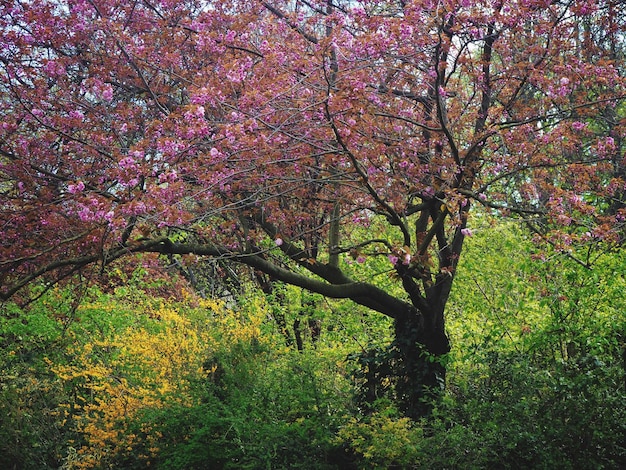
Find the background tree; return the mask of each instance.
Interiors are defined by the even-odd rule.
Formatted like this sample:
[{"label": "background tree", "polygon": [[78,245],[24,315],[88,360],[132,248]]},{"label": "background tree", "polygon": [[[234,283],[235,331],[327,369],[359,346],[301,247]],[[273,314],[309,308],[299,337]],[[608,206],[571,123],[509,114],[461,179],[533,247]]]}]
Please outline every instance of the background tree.
[{"label": "background tree", "polygon": [[[410,2],[270,1],[79,1],[65,2],[6,2],[1,5],[2,63],[0,150],[1,297],[10,298],[37,280],[52,284],[88,269],[102,269],[115,259],[141,252],[228,259],[251,266],[273,278],[328,297],[348,299],[395,319],[395,341],[386,354],[391,391],[409,417],[425,413],[424,396],[444,385],[445,367],[439,358],[449,351],[444,312],[468,227],[469,210],[475,205],[526,218],[540,235],[562,251],[575,243],[607,239],[618,243],[625,213],[620,203],[607,212],[598,202],[622,198],[624,182],[614,168],[622,156],[614,135],[623,134],[623,80],[613,52],[596,32],[605,30],[612,43],[621,45],[624,28],[620,2],[528,0],[518,1],[415,0]],[[377,256],[389,258],[388,270],[402,290],[385,290],[344,263]],[[612,109],[611,127],[593,125],[598,112]],[[374,222],[388,225],[381,233],[358,228]]]}]

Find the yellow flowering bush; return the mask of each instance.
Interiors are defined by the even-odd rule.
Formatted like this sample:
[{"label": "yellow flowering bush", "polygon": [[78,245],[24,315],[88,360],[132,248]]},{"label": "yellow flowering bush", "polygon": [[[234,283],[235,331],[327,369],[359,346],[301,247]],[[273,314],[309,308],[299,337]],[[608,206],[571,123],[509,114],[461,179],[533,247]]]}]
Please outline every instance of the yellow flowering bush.
[{"label": "yellow flowering bush", "polygon": [[[204,359],[210,354],[211,343],[207,329],[200,329],[197,322],[192,322],[188,315],[205,315],[210,320],[222,307],[214,301],[199,300],[194,310],[173,302],[146,300],[130,309],[136,317],[121,328],[104,329],[88,343],[74,345],[66,351],[71,360],[64,364],[50,364],[50,369],[73,389],[75,401],[64,406],[65,419],[71,421],[82,440],[69,450],[64,462],[64,469],[108,468],[117,456],[132,450],[139,440],[143,439],[141,449],[145,449],[143,454],[135,457],[148,462],[158,451],[159,432],[144,426],[138,434],[129,431],[129,426],[142,410],[157,409],[172,405],[191,406],[195,401],[190,384],[208,374],[202,367]],[[113,324],[116,320],[115,309],[129,308],[116,301],[109,303],[97,302],[80,307],[84,312],[101,316],[108,313]]]}]

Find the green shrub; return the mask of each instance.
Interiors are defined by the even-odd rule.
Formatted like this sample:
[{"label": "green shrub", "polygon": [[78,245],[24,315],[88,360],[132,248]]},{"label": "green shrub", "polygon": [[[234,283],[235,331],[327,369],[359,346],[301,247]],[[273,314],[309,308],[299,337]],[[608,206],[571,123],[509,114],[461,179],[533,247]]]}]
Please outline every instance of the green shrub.
[{"label": "green shrub", "polygon": [[414,468],[419,468],[421,459],[421,452],[420,448],[423,437],[422,428],[416,423],[405,417],[401,417],[392,406],[383,406],[381,410],[359,418],[353,418],[339,429],[337,436],[337,442],[347,448],[355,457],[357,467],[365,469]]}]

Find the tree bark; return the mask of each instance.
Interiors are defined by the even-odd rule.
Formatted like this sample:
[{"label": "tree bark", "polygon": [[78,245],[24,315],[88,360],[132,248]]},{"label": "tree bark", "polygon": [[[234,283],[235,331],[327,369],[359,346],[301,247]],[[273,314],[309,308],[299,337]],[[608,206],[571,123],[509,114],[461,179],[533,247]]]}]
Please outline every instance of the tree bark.
[{"label": "tree bark", "polygon": [[435,402],[445,388],[446,368],[442,357],[450,351],[450,343],[443,326],[444,322],[435,317],[443,318],[443,311],[439,312],[433,311],[421,315],[416,311],[395,320],[395,339],[391,346],[395,356],[394,374],[396,378],[395,392],[396,400],[401,411],[410,418],[417,419],[429,415]]},{"label": "tree bark", "polygon": [[425,314],[415,308],[409,312],[397,316],[394,322],[394,341],[385,348],[375,348],[364,351],[356,357],[361,368],[355,374],[357,381],[357,404],[365,412],[376,411],[376,400],[386,398],[393,402],[404,415],[412,419],[416,420],[430,415],[434,406],[445,388],[446,368],[444,357],[450,350],[450,344],[444,328],[443,317],[443,309],[433,309]]}]

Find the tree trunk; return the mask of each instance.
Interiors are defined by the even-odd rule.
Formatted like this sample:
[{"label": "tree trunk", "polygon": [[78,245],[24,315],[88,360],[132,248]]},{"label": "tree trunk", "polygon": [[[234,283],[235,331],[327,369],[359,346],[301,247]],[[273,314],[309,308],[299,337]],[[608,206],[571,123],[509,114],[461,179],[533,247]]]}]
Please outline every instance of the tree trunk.
[{"label": "tree trunk", "polygon": [[396,379],[395,389],[396,401],[400,409],[406,416],[415,419],[429,415],[432,410],[433,403],[445,388],[446,367],[442,357],[450,351],[450,346],[448,338],[443,327],[443,312],[421,315],[416,311],[395,320],[395,338],[391,346],[395,363],[393,368]]},{"label": "tree trunk", "polygon": [[374,410],[375,401],[384,397],[392,401],[404,415],[412,419],[417,419],[427,416],[431,413],[433,405],[444,389],[446,370],[443,356],[450,351],[450,344],[444,328],[443,317],[443,309],[438,309],[426,314],[413,310],[405,315],[400,316],[395,320],[394,341],[386,348],[379,348],[365,351],[357,357],[361,369],[356,373],[358,392],[358,403],[365,412]]}]

